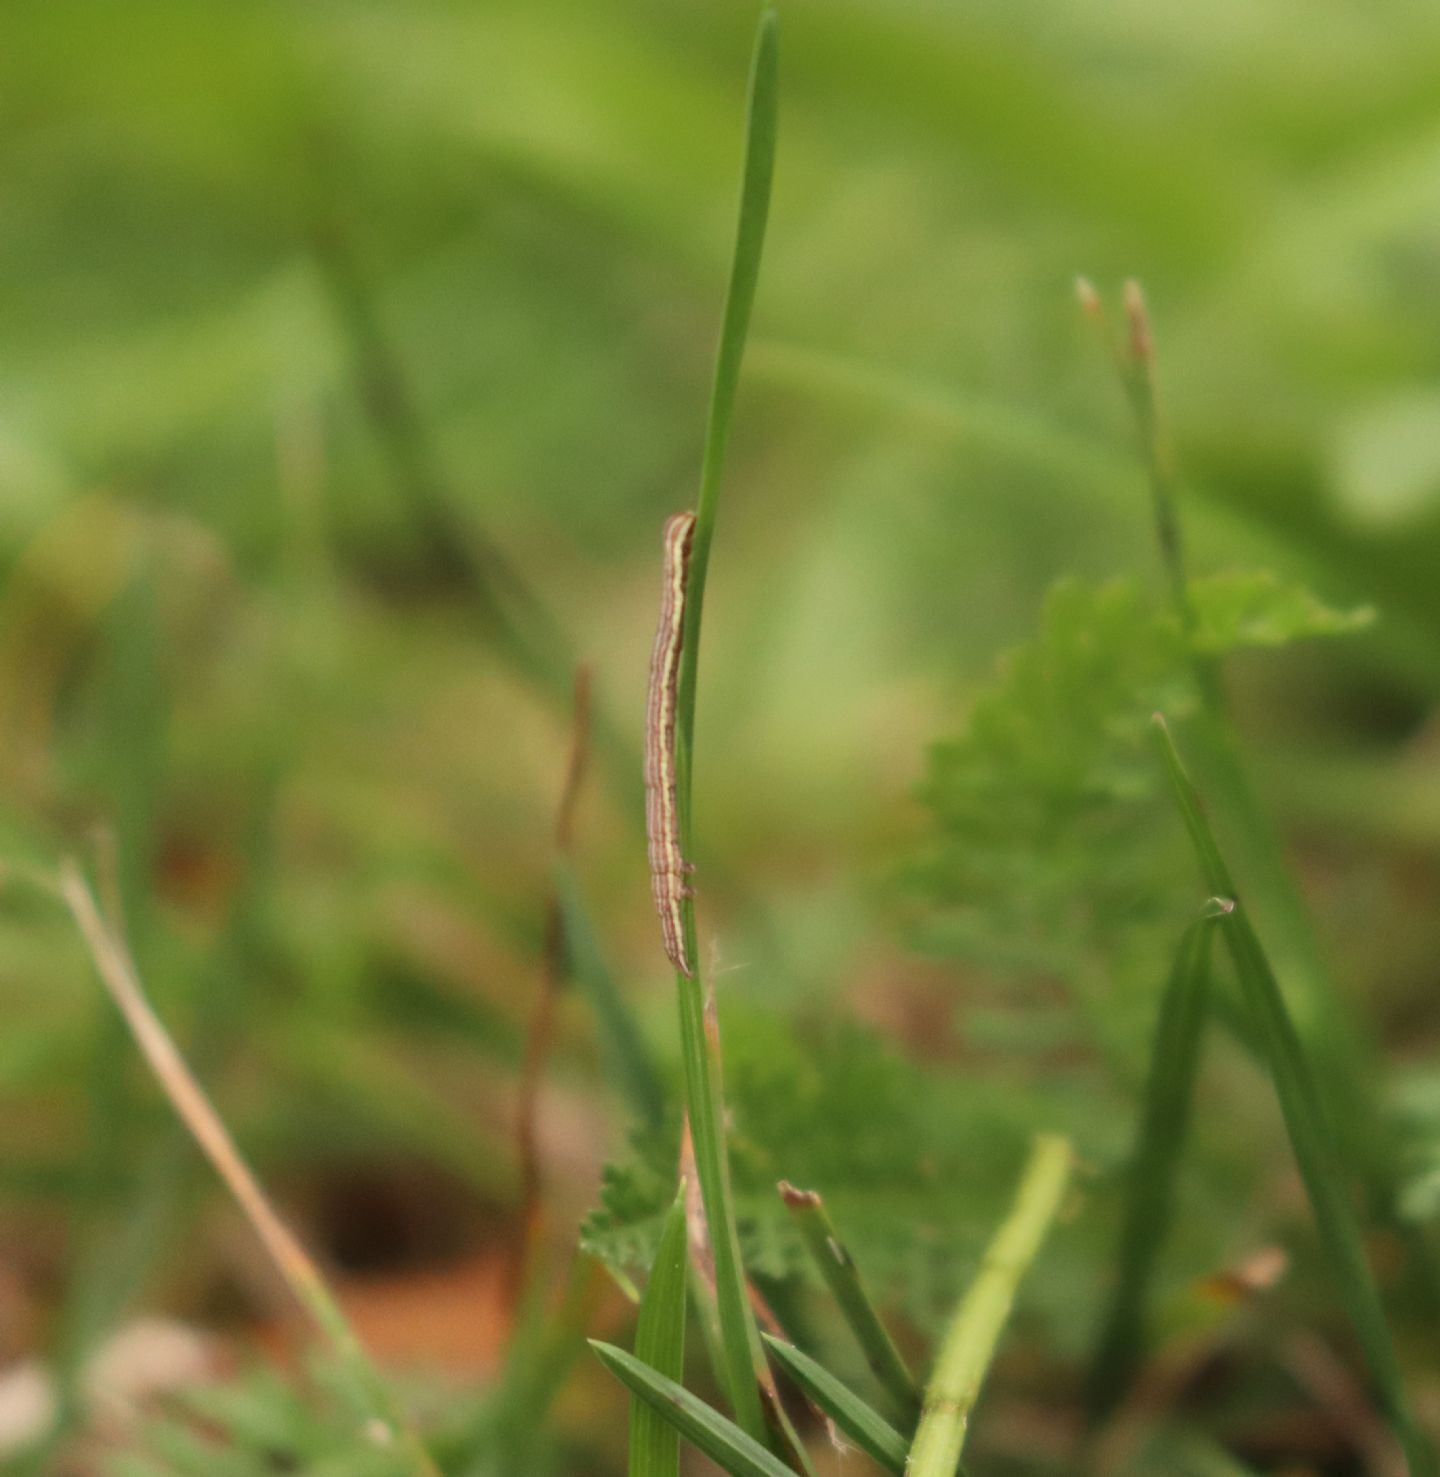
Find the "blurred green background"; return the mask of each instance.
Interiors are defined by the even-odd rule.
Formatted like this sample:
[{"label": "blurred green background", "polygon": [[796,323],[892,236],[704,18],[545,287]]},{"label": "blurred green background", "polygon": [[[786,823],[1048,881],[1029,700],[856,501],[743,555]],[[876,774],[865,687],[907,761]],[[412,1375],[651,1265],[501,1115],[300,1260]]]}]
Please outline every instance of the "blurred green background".
[{"label": "blurred green background", "polygon": [[[662,1063],[674,1064],[673,1003],[648,899],[637,767],[663,517],[692,501],[732,223],[752,7],[732,0],[438,3],[8,0],[0,86],[0,855],[22,871],[70,853],[113,867],[141,971],[245,1148],[328,1263],[370,1280],[485,1259],[516,1219],[513,1116],[527,1024],[537,998],[552,819],[564,772],[573,664],[592,664],[601,738],[578,822],[577,863],[610,964]],[[1153,310],[1196,567],[1260,562],[1381,615],[1363,639],[1237,667],[1237,708],[1261,788],[1284,827],[1340,974],[1432,1115],[1440,1082],[1422,1066],[1434,1041],[1440,798],[1433,719],[1440,659],[1440,14],[1417,0],[1044,4],[1029,0],[785,0],[781,147],[771,224],[711,580],[698,718],[697,807],[703,916],[728,1001],[880,1022],[910,1054],[940,1058],[953,981],[909,954],[885,881],[927,823],[912,795],[929,741],[956,730],[1000,651],[1029,632],[1057,575],[1154,570],[1148,501],[1110,369],[1074,304],[1073,277],[1144,279]],[[0,1358],[40,1354],[146,1307],[225,1324],[264,1303],[243,1234],[168,1129],[61,913],[19,876],[0,898]],[[566,1243],[626,1125],[585,1006],[565,1000],[540,1124],[555,1243]],[[500,1339],[475,1336],[453,1359],[483,1369]],[[423,1358],[428,1313],[395,1348]]]}]

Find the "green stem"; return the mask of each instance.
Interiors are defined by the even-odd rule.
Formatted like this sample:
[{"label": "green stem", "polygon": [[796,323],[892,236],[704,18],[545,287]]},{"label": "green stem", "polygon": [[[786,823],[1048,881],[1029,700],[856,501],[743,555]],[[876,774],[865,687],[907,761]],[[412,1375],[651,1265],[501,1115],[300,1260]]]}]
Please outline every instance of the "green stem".
[{"label": "green stem", "polygon": [[1068,1140],[1047,1134],[1036,1139],[1010,1215],[996,1233],[942,1343],[907,1465],[907,1477],[954,1477],[962,1453],[970,1416],[1001,1332],[1009,1316],[1019,1284],[1060,1208],[1072,1172],[1073,1154]]},{"label": "green stem", "polygon": [[1224,920],[1225,939],[1246,1004],[1256,1026],[1296,1161],[1312,1207],[1317,1229],[1385,1413],[1407,1452],[1412,1477],[1430,1477],[1439,1470],[1433,1450],[1412,1421],[1394,1345],[1368,1261],[1346,1179],[1347,1162],[1339,1150],[1314,1069],[1306,1055],[1274,973],[1207,820],[1201,799],[1182,763],[1164,722],[1156,715],[1156,739],[1208,888],[1233,902]]},{"label": "green stem", "polygon": [[1161,1002],[1137,1142],[1127,1170],[1125,1218],[1121,1237],[1118,1280],[1087,1379],[1086,1402],[1091,1422],[1101,1421],[1123,1399],[1138,1364],[1143,1344],[1146,1305],[1153,1271],[1172,1219],[1175,1181],[1190,1118],[1202,1035],[1208,1007],[1213,922],[1224,914],[1214,903],[1183,934]]},{"label": "green stem", "polygon": [[[750,78],[744,170],[736,239],[709,412],[683,628],[676,725],[677,800],[682,854],[693,858],[692,765],[695,702],[701,620],[708,564],[735,395],[757,280],[768,212],[775,146],[778,59],[776,14],[767,8],[760,20]],[[693,978],[677,973],[682,1059],[701,1192],[712,1241],[727,1390],[742,1429],[756,1441],[769,1440],[756,1373],[765,1362],[748,1297],[733,1209],[719,1069],[718,1025],[707,1007],[692,899],[683,907],[687,954],[697,965]]]},{"label": "green stem", "polygon": [[1433,1308],[1440,1307],[1440,1272],[1428,1243],[1396,1214],[1400,1172],[1391,1135],[1370,1085],[1375,1075],[1375,1053],[1362,1024],[1345,1004],[1327,964],[1310,912],[1287,864],[1279,835],[1250,781],[1228,712],[1219,663],[1194,647],[1196,620],[1190,594],[1176,490],[1173,452],[1165,424],[1158,385],[1153,328],[1139,284],[1131,280],[1124,289],[1128,336],[1123,348],[1111,338],[1097,294],[1082,282],[1081,303],[1105,336],[1133,413],[1151,491],[1157,538],[1201,703],[1194,725],[1199,769],[1219,809],[1238,834],[1260,912],[1269,920],[1282,962],[1287,962],[1303,992],[1303,1031],[1320,1065],[1319,1081],[1338,1127],[1337,1139],[1348,1165],[1365,1184],[1375,1213],[1407,1244],[1422,1290]]},{"label": "green stem", "polygon": [[920,1402],[920,1389],[869,1297],[851,1255],[838,1235],[822,1198],[817,1192],[801,1190],[782,1181],[778,1189],[813,1261],[830,1290],[856,1338],[873,1373],[900,1408],[912,1417]]}]

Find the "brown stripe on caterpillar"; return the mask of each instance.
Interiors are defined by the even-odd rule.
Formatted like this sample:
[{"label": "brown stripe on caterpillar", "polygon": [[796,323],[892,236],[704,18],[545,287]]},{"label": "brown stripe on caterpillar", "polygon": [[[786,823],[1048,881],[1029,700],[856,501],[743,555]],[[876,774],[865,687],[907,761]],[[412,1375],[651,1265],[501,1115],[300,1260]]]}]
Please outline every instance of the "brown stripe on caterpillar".
[{"label": "brown stripe on caterpillar", "polygon": [[665,954],[686,978],[694,975],[686,950],[682,907],[684,899],[691,895],[687,879],[693,869],[681,854],[676,753],[677,696],[690,558],[696,515],[687,511],[668,518],[664,528],[664,577],[660,617],[650,663],[645,746],[645,769],[648,854],[653,898],[660,920]]}]

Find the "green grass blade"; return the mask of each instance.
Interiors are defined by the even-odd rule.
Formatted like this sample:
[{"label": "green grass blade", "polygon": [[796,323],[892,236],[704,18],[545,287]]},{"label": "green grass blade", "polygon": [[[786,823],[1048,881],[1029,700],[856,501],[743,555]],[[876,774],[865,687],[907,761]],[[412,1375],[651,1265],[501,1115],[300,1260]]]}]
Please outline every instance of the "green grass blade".
[{"label": "green grass blade", "polygon": [[683,1437],[733,1477],[793,1477],[793,1472],[764,1446],[675,1381],[665,1377],[625,1351],[599,1341],[590,1340],[592,1349],[612,1373],[672,1425]]},{"label": "green grass blade", "polygon": [[970,1415],[1021,1281],[1060,1207],[1072,1173],[1073,1154],[1068,1140],[1049,1135],[1036,1138],[1010,1214],[991,1240],[979,1269],[942,1342],[909,1458],[908,1477],[954,1477],[964,1446]]},{"label": "green grass blade", "polygon": [[[1237,898],[1224,920],[1224,934],[1247,1008],[1253,1017],[1296,1159],[1334,1275],[1388,1420],[1406,1450],[1413,1477],[1427,1477],[1439,1471],[1433,1451],[1412,1422],[1389,1326],[1366,1257],[1343,1166],[1316,1081],[1267,956],[1241,902]],[[1196,791],[1180,759],[1165,723],[1157,716],[1156,735],[1184,823],[1194,845],[1208,886],[1218,893],[1235,898],[1231,878]]]},{"label": "green grass blade", "polygon": [[1127,1198],[1120,1247],[1118,1280],[1087,1380],[1086,1401],[1091,1420],[1100,1420],[1112,1410],[1126,1392],[1139,1361],[1150,1280],[1172,1218],[1175,1178],[1189,1124],[1201,1041],[1208,1003],[1213,923],[1222,913],[1214,906],[1184,931],[1162,999],[1137,1141],[1127,1173]]},{"label": "green grass blade", "polygon": [[[750,80],[745,157],[736,240],[709,414],[683,628],[676,725],[677,802],[683,855],[694,858],[691,795],[693,731],[698,652],[706,574],[731,417],[763,245],[773,171],[778,78],[777,21],[768,7],[759,24]],[[718,1048],[718,1025],[706,1006],[692,901],[683,908],[688,956],[698,964],[694,979],[677,973],[682,1055],[698,1175],[712,1242],[724,1365],[721,1376],[741,1426],[756,1442],[769,1439],[757,1376],[765,1362],[747,1293],[730,1190]]]},{"label": "green grass blade", "polygon": [[896,1474],[903,1474],[909,1447],[907,1439],[838,1379],[814,1360],[788,1343],[765,1333],[762,1339],[779,1364],[816,1406],[879,1465]]},{"label": "green grass blade", "polygon": [[[659,1374],[676,1381],[682,1378],[685,1340],[688,1252],[683,1183],[667,1218],[640,1310],[635,1341],[635,1356]],[[644,1400],[637,1396],[631,1398],[629,1477],[677,1477],[679,1470],[679,1431]]]},{"label": "green grass blade", "polygon": [[817,1192],[800,1190],[782,1181],[779,1190],[804,1243],[855,1336],[871,1370],[899,1406],[912,1416],[920,1404],[919,1387],[866,1292],[853,1259],[838,1235],[822,1198]]},{"label": "green grass blade", "polygon": [[777,133],[778,89],[778,22],[774,10],[767,6],[759,22],[750,79],[744,164],[735,243],[707,420],[697,514],[691,554],[684,649],[682,653],[677,725],[681,748],[687,753],[692,746],[695,688],[701,619],[710,552],[737,389],[761,263],[770,203]]},{"label": "green grass blade", "polygon": [[566,859],[557,859],[553,871],[553,882],[559,907],[570,969],[592,1005],[605,1047],[614,1064],[616,1077],[637,1114],[648,1124],[658,1125],[664,1116],[665,1096],[660,1077],[644,1040],[606,962],[592,925],[574,869]]}]

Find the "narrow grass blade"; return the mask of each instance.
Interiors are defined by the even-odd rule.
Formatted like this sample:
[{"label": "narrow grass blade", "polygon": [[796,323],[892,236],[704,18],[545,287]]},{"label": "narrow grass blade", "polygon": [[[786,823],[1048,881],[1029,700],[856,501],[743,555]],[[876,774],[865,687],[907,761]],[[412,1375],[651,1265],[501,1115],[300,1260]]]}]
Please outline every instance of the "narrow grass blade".
[{"label": "narrow grass blade", "polygon": [[683,1437],[733,1477],[794,1477],[794,1473],[764,1446],[675,1381],[668,1379],[625,1351],[599,1341],[590,1340],[591,1348],[618,1379],[668,1421]]},{"label": "narrow grass blade", "polygon": [[[695,694],[704,588],[734,400],[756,286],[768,212],[774,158],[778,80],[778,43],[776,15],[768,7],[760,19],[750,79],[745,157],[736,240],[709,412],[683,627],[676,721],[677,805],[683,856],[694,858],[691,788]],[[724,1132],[723,1096],[718,1070],[712,1070],[711,1043],[718,1068],[718,1030],[698,968],[693,979],[677,972],[682,1055],[698,1175],[713,1248],[724,1363],[722,1376],[740,1425],[756,1442],[769,1439],[757,1376],[765,1362],[748,1297],[733,1209]],[[693,900],[686,900],[683,918],[688,958],[699,963]]]},{"label": "narrow grass blade", "polygon": [[1019,1285],[1061,1205],[1073,1168],[1073,1153],[1067,1139],[1043,1135],[1035,1140],[1011,1213],[992,1238],[978,1272],[942,1342],[910,1454],[907,1477],[954,1477],[962,1452],[972,1410]]},{"label": "narrow grass blade", "polygon": [[744,166],[735,241],[707,421],[696,521],[690,563],[685,645],[682,653],[678,726],[684,751],[691,747],[700,626],[709,557],[734,406],[763,253],[773,179],[778,109],[778,22],[774,10],[767,6],[759,23],[750,79]]},{"label": "narrow grass blade", "polygon": [[920,1404],[920,1389],[870,1300],[851,1255],[838,1236],[822,1197],[816,1192],[799,1189],[783,1181],[778,1189],[810,1254],[861,1347],[867,1363],[885,1389],[905,1412],[913,1414]]},{"label": "narrow grass blade", "polygon": [[569,966],[573,976],[591,1003],[605,1048],[614,1065],[616,1078],[637,1115],[649,1125],[658,1125],[664,1116],[665,1096],[659,1073],[634,1018],[611,973],[591,923],[589,911],[573,867],[563,856],[554,865],[552,879],[560,914]]},{"label": "narrow grass blade", "polygon": [[[1228,718],[1220,663],[1196,648],[1192,640],[1190,661],[1201,703],[1194,729],[1200,767],[1216,806],[1234,828],[1249,863],[1254,895],[1277,944],[1295,963],[1296,1001],[1303,1011],[1297,1023],[1317,1068],[1317,1085],[1330,1110],[1336,1147],[1352,1173],[1362,1180],[1388,1230],[1404,1242],[1432,1313],[1440,1310],[1440,1268],[1430,1244],[1397,1209],[1403,1183],[1403,1155],[1373,1087],[1378,1057],[1376,1046],[1337,987],[1307,907],[1288,866],[1277,833],[1242,763],[1239,743]],[[1157,538],[1171,588],[1172,602],[1183,630],[1193,638],[1196,625],[1185,560],[1173,456],[1159,389],[1153,326],[1140,284],[1130,280],[1124,287],[1125,334],[1112,336],[1099,295],[1083,278],[1077,284],[1081,305],[1105,339],[1132,410],[1150,485]]]},{"label": "narrow grass blade", "polygon": [[1118,1282],[1088,1375],[1086,1401],[1091,1421],[1103,1419],[1123,1397],[1139,1362],[1150,1279],[1172,1219],[1175,1180],[1191,1114],[1195,1077],[1208,1002],[1213,923],[1222,913],[1214,906],[1183,933],[1161,1003],[1139,1131],[1127,1175],[1127,1201],[1120,1246]]},{"label": "narrow grass blade", "polygon": [[767,1347],[780,1365],[814,1404],[879,1465],[896,1474],[903,1474],[909,1446],[905,1437],[826,1369],[789,1343],[767,1334],[762,1336]]},{"label": "narrow grass blade", "polygon": [[67,864],[61,873],[60,892],[88,946],[98,974],[173,1107],[240,1206],[291,1291],[336,1352],[358,1398],[373,1416],[375,1437],[401,1451],[416,1477],[439,1477],[433,1461],[397,1406],[309,1255],[276,1212],[146,997],[125,947],[103,919],[88,886],[74,864]]},{"label": "narrow grass blade", "polygon": [[[641,1305],[635,1340],[635,1357],[659,1374],[678,1382],[683,1375],[687,1290],[687,1231],[685,1207],[685,1188],[682,1184],[667,1219]],[[677,1477],[679,1470],[679,1438],[677,1429],[639,1396],[631,1397],[629,1477]]]},{"label": "narrow grass blade", "polygon": [[1267,956],[1242,904],[1193,784],[1185,770],[1164,721],[1157,714],[1155,735],[1207,886],[1235,902],[1224,920],[1224,934],[1245,1002],[1255,1023],[1295,1156],[1338,1287],[1388,1419],[1406,1450],[1413,1477],[1429,1477],[1439,1471],[1433,1450],[1412,1422],[1391,1334],[1366,1257],[1343,1166],[1317,1084]]}]

